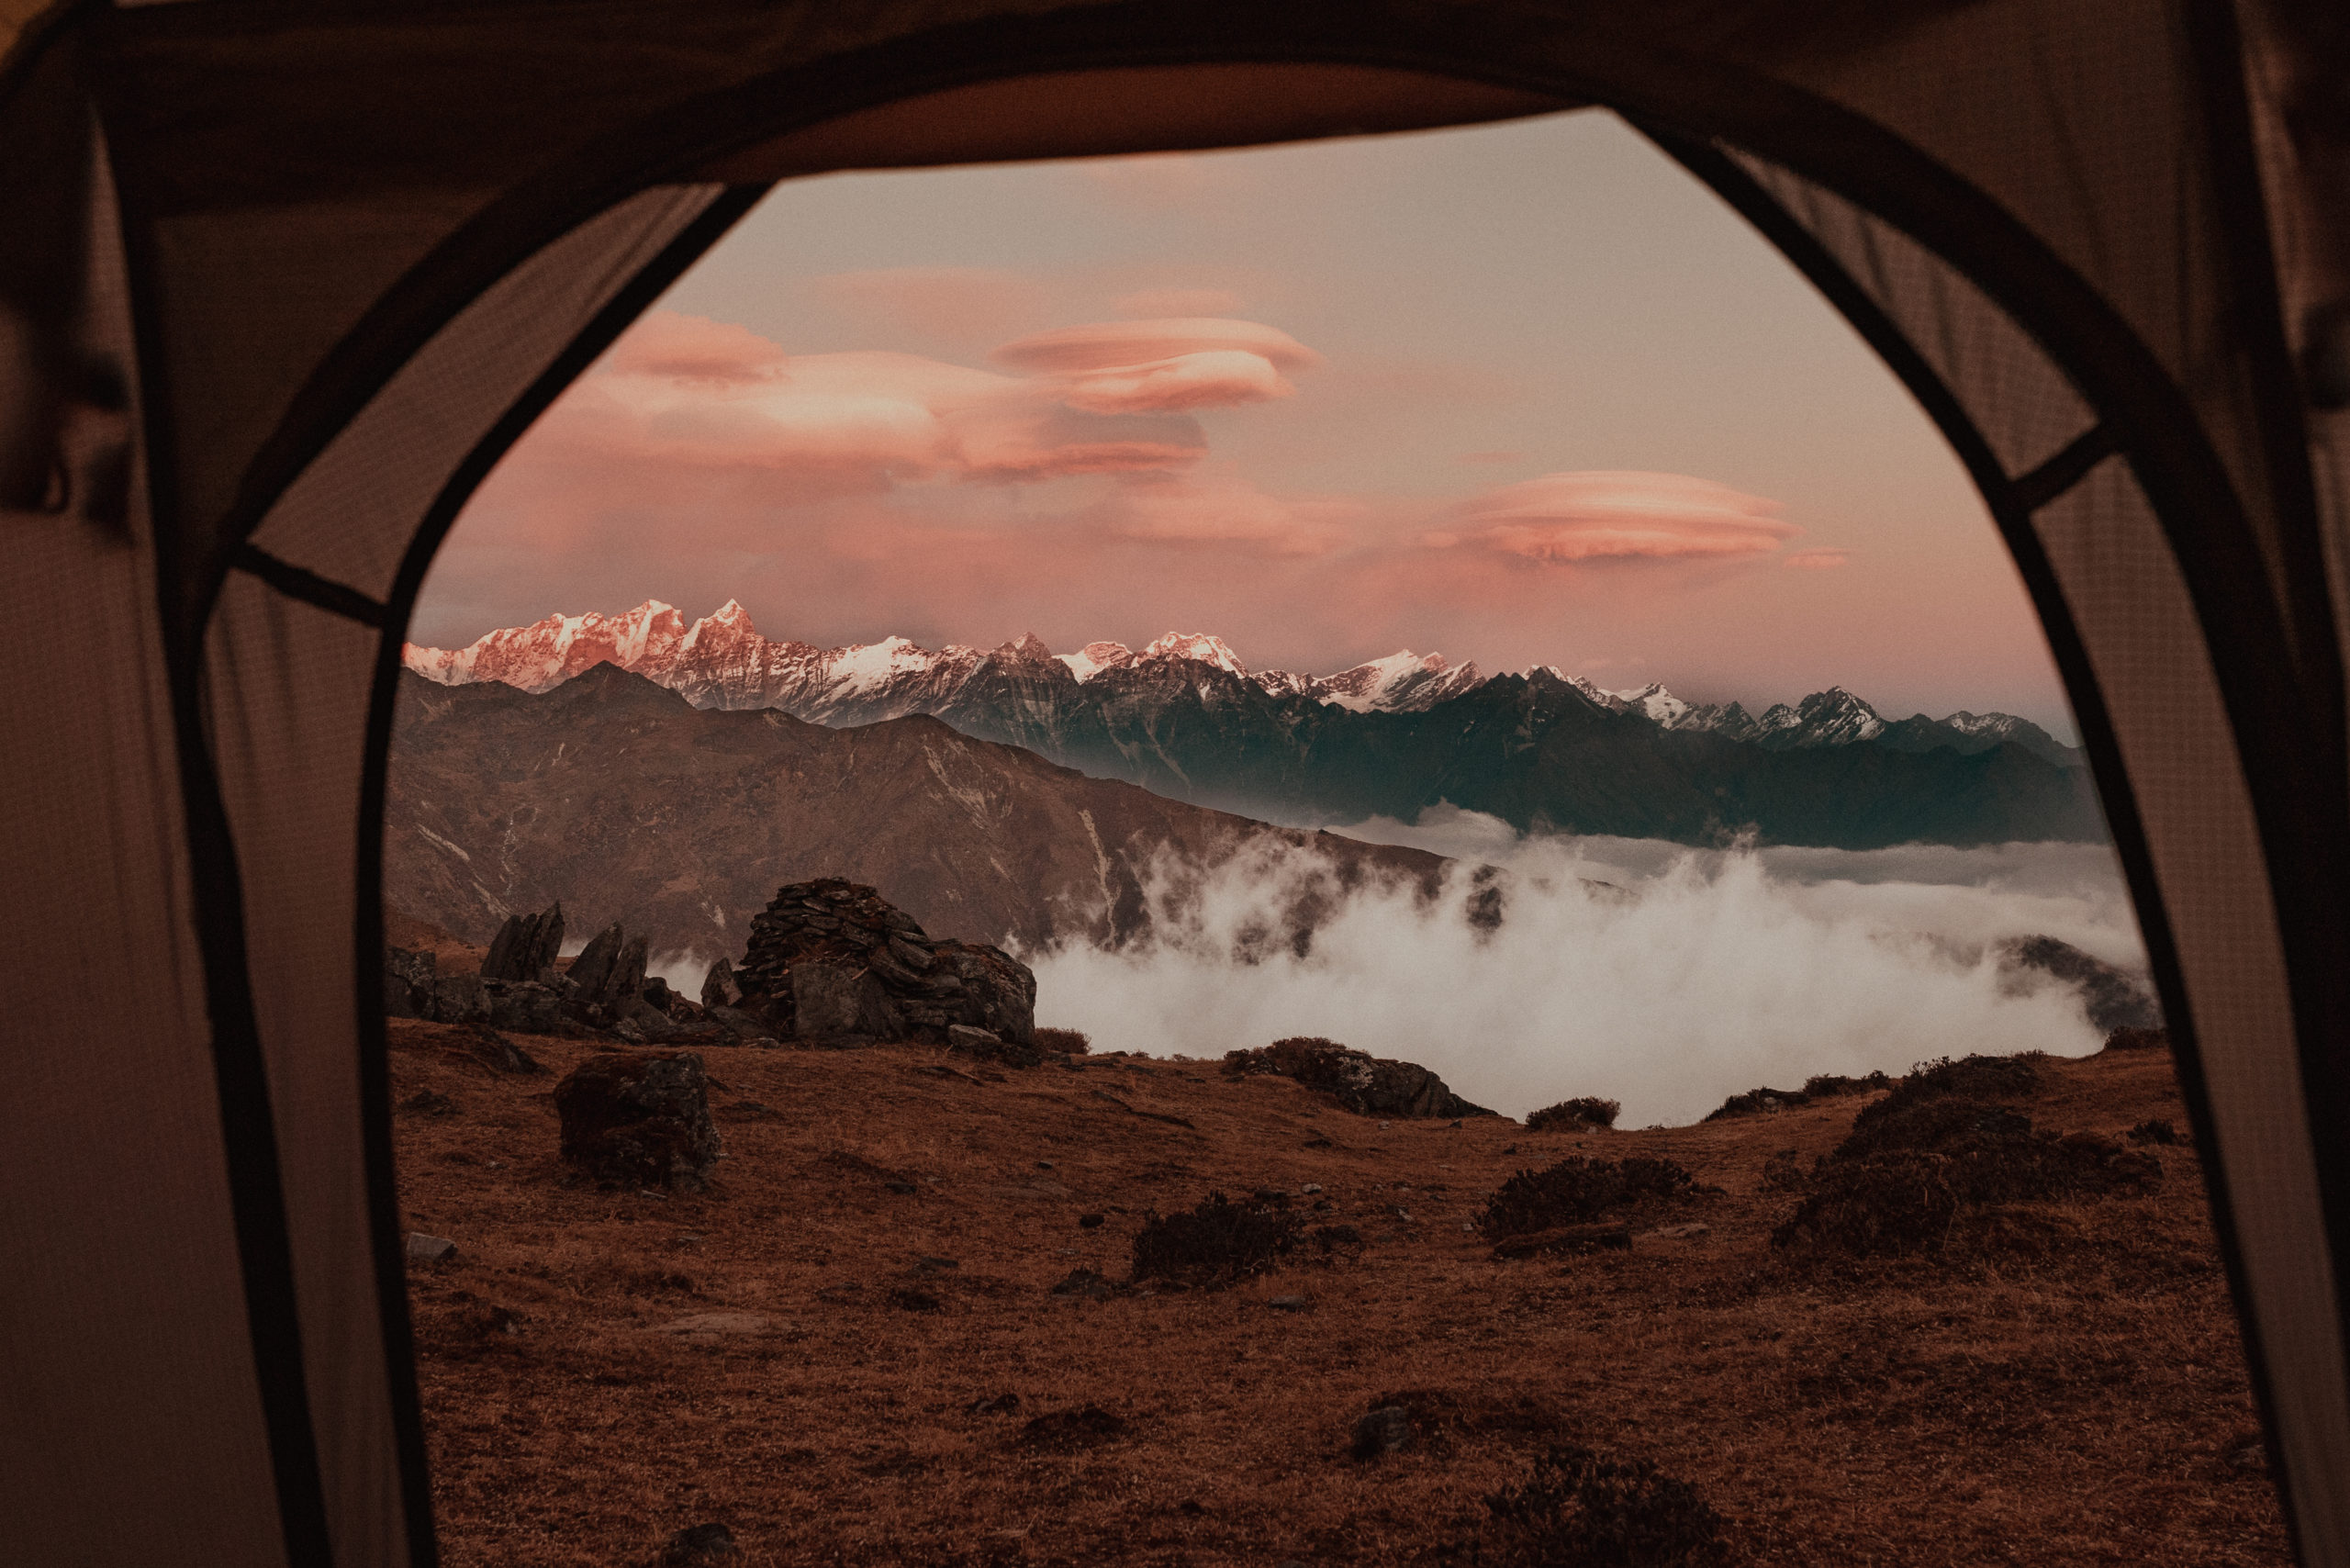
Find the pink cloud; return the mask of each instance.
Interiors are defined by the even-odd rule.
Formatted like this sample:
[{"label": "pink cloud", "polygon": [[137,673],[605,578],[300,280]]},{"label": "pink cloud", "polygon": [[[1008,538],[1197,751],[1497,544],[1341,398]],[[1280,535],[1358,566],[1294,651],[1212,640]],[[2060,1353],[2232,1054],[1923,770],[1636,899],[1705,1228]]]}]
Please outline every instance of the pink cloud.
[{"label": "pink cloud", "polygon": [[1809,569],[1830,569],[1845,566],[1850,559],[1848,551],[1831,548],[1815,548],[1795,552],[1785,558],[1783,565],[1788,568]]},{"label": "pink cloud", "polygon": [[1222,318],[1158,318],[1086,324],[1037,333],[998,347],[990,356],[997,364],[1035,374],[1069,375],[1128,367],[1200,353],[1235,351],[1254,354],[1281,371],[1309,370],[1321,364],[1321,357],[1278,329],[1261,323]]},{"label": "pink cloud", "polygon": [[1205,477],[1137,476],[1122,483],[1111,498],[1091,512],[1091,520],[1118,537],[1151,543],[1211,546],[1279,556],[1326,555],[1347,541],[1349,525],[1366,510],[1359,502],[1335,498],[1284,498],[1270,495],[1234,475]]},{"label": "pink cloud", "polygon": [[1454,461],[1466,465],[1507,465],[1526,461],[1527,454],[1519,451],[1496,449],[1459,454]]},{"label": "pink cloud", "polygon": [[1708,481],[1678,475],[1635,472],[1558,473],[1494,490],[1455,508],[1440,527],[1423,535],[1422,543],[1436,549],[1466,545],[1545,563],[1635,559],[1719,558],[1765,554],[1802,530],[1777,518],[1778,504]]},{"label": "pink cloud", "polygon": [[1256,322],[1203,317],[1152,319],[1082,325],[1039,333],[1002,345],[990,356],[998,364],[1057,380],[1062,400],[1072,408],[1102,413],[1173,412],[1255,402],[1291,396],[1296,390],[1281,373],[1317,366],[1320,357],[1277,329]]},{"label": "pink cloud", "polygon": [[828,274],[811,280],[813,288],[841,309],[876,325],[939,339],[979,341],[999,338],[1046,314],[1050,297],[1041,284],[1017,274],[995,269],[955,267],[904,267]]},{"label": "pink cloud", "polygon": [[1147,318],[1225,318],[1241,306],[1240,297],[1229,291],[1214,288],[1168,287],[1140,290],[1113,299],[1112,308],[1123,316]]},{"label": "pink cloud", "polygon": [[746,330],[672,314],[651,315],[550,412],[526,449],[532,458],[606,473],[632,466],[668,473],[761,472],[789,483],[780,498],[809,500],[923,479],[998,481],[1181,467],[1201,456],[1205,439],[1193,420],[1158,409],[1182,401],[1171,393],[1090,408],[1070,406],[1061,385],[964,367],[909,353],[862,352],[792,356]]}]

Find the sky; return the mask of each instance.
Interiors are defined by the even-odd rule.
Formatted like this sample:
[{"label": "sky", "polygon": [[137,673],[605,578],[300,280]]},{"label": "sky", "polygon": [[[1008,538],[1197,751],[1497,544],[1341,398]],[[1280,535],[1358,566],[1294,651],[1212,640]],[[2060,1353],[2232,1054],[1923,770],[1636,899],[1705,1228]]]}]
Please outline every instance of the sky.
[{"label": "sky", "polygon": [[1889,713],[2004,711],[2074,734],[2044,641],[2006,551],[1955,457],[1874,353],[1744,221],[1613,116],[1592,110],[1481,128],[1225,152],[825,176],[779,186],[557,403],[482,487],[435,565],[410,637],[445,646],[554,611],[618,610],[655,597],[695,616],[738,599],[764,633],[832,646],[901,634],[925,644],[998,645],[1032,631],[1062,653],[1101,638],[1137,645],[1170,630],[1220,634],[1249,666],[1327,673],[1407,647],[1494,672],[1550,663],[1616,689],[1661,681],[1685,699],[1766,704],[1841,684]]}]

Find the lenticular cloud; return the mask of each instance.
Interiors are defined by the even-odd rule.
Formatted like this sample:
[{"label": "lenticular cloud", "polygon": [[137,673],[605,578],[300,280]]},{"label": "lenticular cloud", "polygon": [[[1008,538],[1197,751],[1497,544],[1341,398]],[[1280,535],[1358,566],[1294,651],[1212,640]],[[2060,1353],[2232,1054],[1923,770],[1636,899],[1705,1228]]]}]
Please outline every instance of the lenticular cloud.
[{"label": "lenticular cloud", "polygon": [[[1621,1100],[1627,1125],[1695,1120],[1737,1092],[1830,1072],[1900,1071],[1926,1058],[2035,1049],[2078,1056],[2100,1046],[2074,992],[2002,973],[1989,945],[2002,937],[2046,931],[2116,960],[2137,952],[2134,928],[2110,863],[2069,865],[2065,876],[2008,875],[2043,846],[1939,854],[1935,883],[1874,877],[1852,857],[1812,876],[1751,851],[1716,853],[1550,839],[1515,845],[1500,875],[1458,864],[1435,897],[1406,882],[1344,895],[1310,853],[1248,854],[1210,869],[1161,865],[1151,881],[1156,935],[1122,952],[1077,946],[1028,956],[1039,977],[1039,1022],[1086,1030],[1101,1048],[1210,1057],[1291,1035],[1318,1035],[1431,1067],[1468,1098],[1511,1114],[1584,1093]],[[1305,941],[1297,941],[1297,910],[1322,910]],[[1494,888],[1500,889],[1501,924],[1489,922]],[[1889,869],[1917,874],[1927,863],[1913,858]]]},{"label": "lenticular cloud", "polygon": [[1778,504],[1713,482],[1679,475],[1639,472],[1555,473],[1491,491],[1457,507],[1442,527],[1425,535],[1423,543],[1437,548],[1473,545],[1532,560],[1557,563],[1639,558],[1671,559],[1752,555],[1769,553],[1802,530],[1777,518]]}]

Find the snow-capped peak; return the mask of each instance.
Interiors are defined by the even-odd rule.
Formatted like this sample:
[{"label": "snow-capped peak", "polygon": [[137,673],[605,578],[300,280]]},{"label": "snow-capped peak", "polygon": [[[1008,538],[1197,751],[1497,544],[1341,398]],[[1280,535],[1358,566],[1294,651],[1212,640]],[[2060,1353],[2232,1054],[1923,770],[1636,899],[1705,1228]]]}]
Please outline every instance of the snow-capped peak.
[{"label": "snow-capped peak", "polygon": [[1309,683],[1307,689],[1323,702],[1358,712],[1395,708],[1412,690],[1447,675],[1451,668],[1440,654],[1420,655],[1407,649]]},{"label": "snow-capped peak", "polygon": [[1055,655],[1069,667],[1078,681],[1083,683],[1105,669],[1119,667],[1134,663],[1136,655],[1124,644],[1108,641],[1097,641],[1087,644],[1079,653]]},{"label": "snow-capped peak", "polygon": [[1170,632],[1149,644],[1139,656],[1144,659],[1180,659],[1210,664],[1236,676],[1246,677],[1249,672],[1235,653],[1219,637],[1203,633],[1181,633]]},{"label": "snow-capped peak", "polygon": [[1663,728],[1673,729],[1691,711],[1691,705],[1670,692],[1660,683],[1651,683],[1641,689],[1618,690],[1608,693],[1628,709],[1639,711]]}]

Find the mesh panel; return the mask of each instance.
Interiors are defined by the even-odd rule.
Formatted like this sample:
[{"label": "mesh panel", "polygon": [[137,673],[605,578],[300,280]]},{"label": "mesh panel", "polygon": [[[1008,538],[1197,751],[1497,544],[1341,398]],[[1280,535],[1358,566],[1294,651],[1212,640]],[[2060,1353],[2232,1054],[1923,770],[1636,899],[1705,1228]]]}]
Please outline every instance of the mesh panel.
[{"label": "mesh panel", "polygon": [[233,575],[225,588],[207,637],[207,685],[216,764],[235,838],[243,898],[249,970],[278,1133],[308,1388],[337,1564],[349,1568],[407,1560],[364,1167],[352,929],[367,700],[378,640],[375,630],[282,597],[255,580]]},{"label": "mesh panel", "polygon": [[1979,429],[2010,476],[2023,474],[2049,458],[2096,423],[2096,414],[2065,376],[2015,322],[1973,284],[1912,239],[1821,187],[1764,160],[1733,152],[1735,161],[1811,231],[1907,334],[1945,383],[1961,392]]},{"label": "mesh panel", "polygon": [[722,193],[722,186],[655,187],[617,206],[534,255],[478,298],[431,341],[304,473],[267,515],[253,542],[275,555],[381,599],[388,592],[420,521],[457,462],[608,300]]},{"label": "mesh panel", "polygon": [[[59,516],[0,512],[12,595],[38,610],[40,634],[0,640],[12,739],[0,780],[0,943],[15,980],[0,1032],[8,1060],[6,1137],[1,1137],[0,1388],[7,1390],[0,1445],[0,1554],[23,1563],[282,1562],[268,1451],[251,1356],[196,942],[162,647],[155,623],[155,554],[136,485],[127,526],[73,510]],[[101,192],[92,260],[94,306],[83,345],[124,366],[131,361],[111,201]],[[69,443],[83,498],[100,494],[91,476],[133,431],[129,419],[80,409]]]},{"label": "mesh panel", "polygon": [[2312,1562],[2340,1562],[2350,1548],[2350,1498],[2323,1479],[2350,1473],[2350,1411],[2344,1404],[2342,1349],[2280,943],[2244,772],[2185,584],[2151,509],[2126,466],[2116,458],[2036,516],[2037,528],[2085,644],[2120,743],[2187,984],[2249,1291],[2248,1308],[2269,1361],[2279,1438],[2295,1476],[2310,1478],[2293,1492],[2301,1540]]}]

